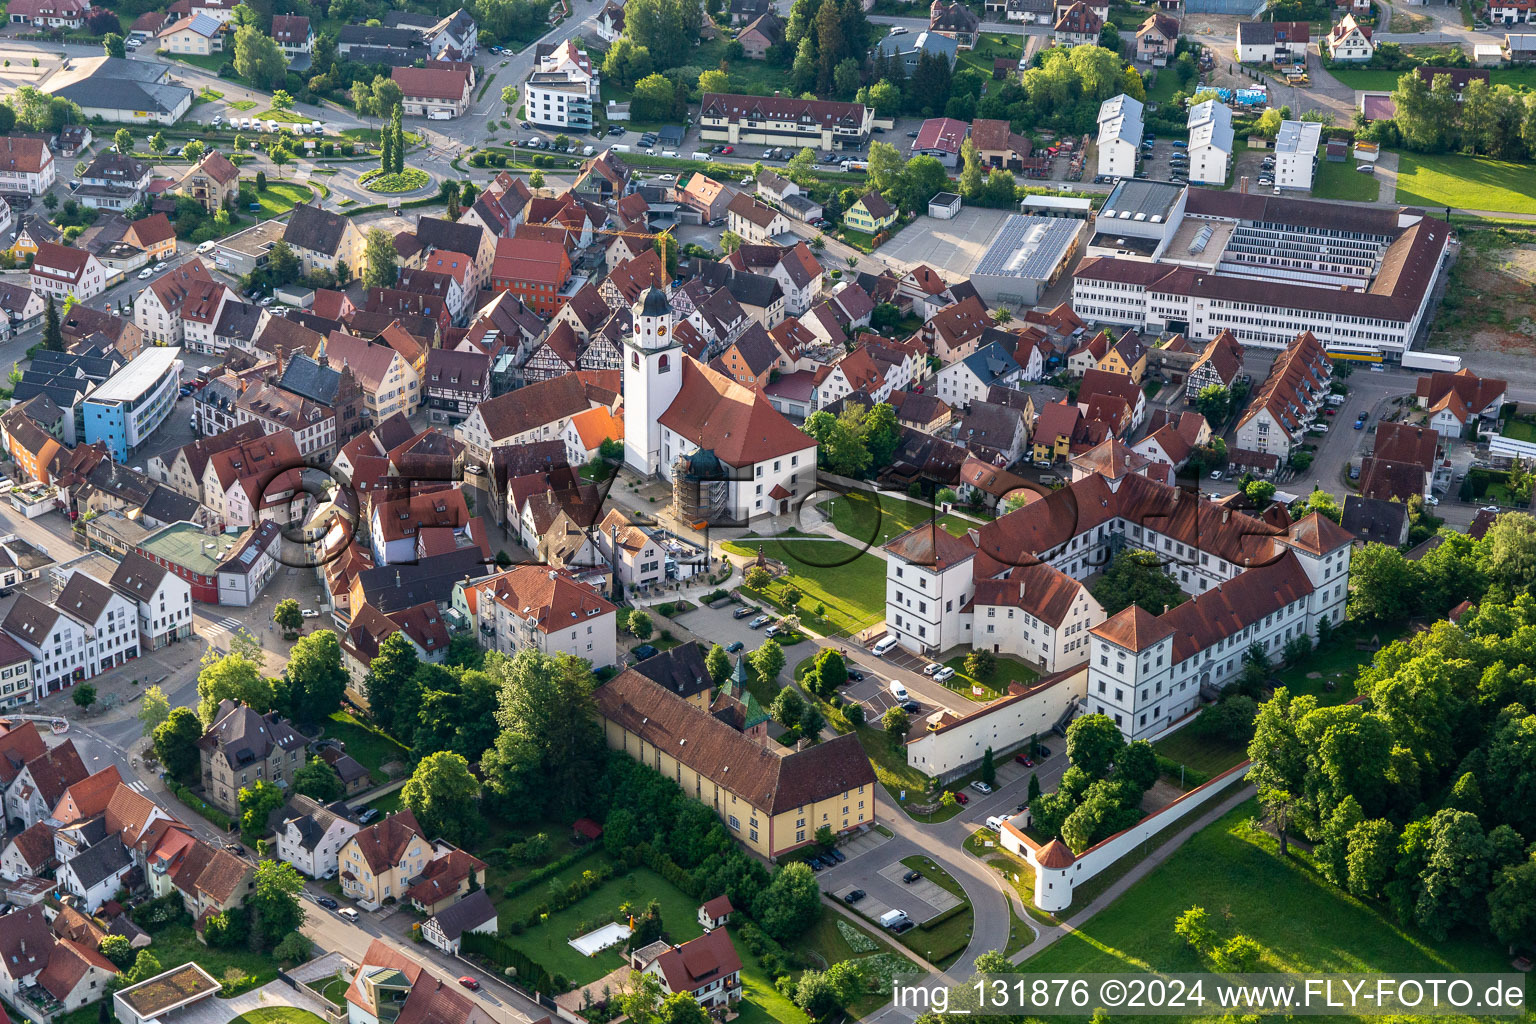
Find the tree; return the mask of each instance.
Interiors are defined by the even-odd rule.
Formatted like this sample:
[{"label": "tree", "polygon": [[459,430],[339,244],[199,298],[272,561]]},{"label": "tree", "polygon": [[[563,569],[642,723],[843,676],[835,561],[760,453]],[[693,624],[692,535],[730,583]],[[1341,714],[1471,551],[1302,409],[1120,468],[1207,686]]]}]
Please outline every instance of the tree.
[{"label": "tree", "polygon": [[1106,714],[1089,714],[1076,719],[1067,727],[1066,740],[1067,755],[1073,767],[1081,769],[1091,779],[1105,778],[1118,755],[1125,748],[1125,741],[1119,729]]},{"label": "tree", "polygon": [[694,996],[687,992],[675,992],[665,997],[657,1011],[657,1024],[709,1024],[711,1019],[708,1013]]},{"label": "tree", "polygon": [[301,723],[314,724],[322,722],[340,707],[348,677],[342,662],[338,638],[332,630],[321,629],[301,638],[292,649],[285,672],[293,717]]},{"label": "tree", "polygon": [[1014,973],[1014,966],[1009,958],[998,950],[994,949],[983,952],[976,957],[975,964],[975,972],[979,974],[1001,974]]},{"label": "tree", "polygon": [[825,441],[820,445],[819,454],[830,471],[840,475],[856,477],[862,475],[870,466],[872,458],[863,435],[863,409],[856,404],[850,404],[834,419]]},{"label": "tree", "polygon": [[166,138],[163,132],[157,131],[148,139],[148,145],[152,152],[159,154],[166,152],[168,145]]},{"label": "tree", "polygon": [[605,59],[602,70],[604,79],[613,81],[622,88],[632,88],[637,82],[651,74],[654,69],[651,53],[646,47],[637,45],[627,34],[614,41]]},{"label": "tree", "polygon": [[45,321],[42,339],[44,349],[48,351],[61,352],[65,350],[63,342],[59,312],[51,295],[47,300],[45,308]]},{"label": "tree", "polygon": [[271,100],[272,107],[279,110],[290,110],[294,104],[294,98],[290,93],[283,89],[278,89],[273,94]]},{"label": "tree", "polygon": [[255,869],[254,890],[246,899],[246,907],[255,917],[255,932],[261,937],[264,948],[271,950],[284,940],[287,935],[299,931],[306,917],[301,895],[303,888],[303,878],[290,863],[274,859],[258,861]]},{"label": "tree", "polygon": [[198,677],[199,700],[197,714],[205,728],[211,727],[223,699],[246,704],[259,713],[264,714],[274,708],[275,691],[271,680],[263,676],[255,662],[241,654],[233,653],[210,660],[206,659]]},{"label": "tree", "polygon": [[194,139],[186,143],[182,148],[182,155],[187,159],[194,164],[200,161],[206,150],[206,144],[201,140]]},{"label": "tree", "polygon": [[742,239],[738,234],[728,229],[722,232],[720,240],[720,248],[721,252],[728,255],[739,250],[742,244]]},{"label": "tree", "polygon": [[821,648],[813,662],[817,684],[816,689],[821,695],[829,697],[847,682],[848,676],[846,661],[840,652],[831,648]]},{"label": "tree", "polygon": [[980,778],[983,783],[989,786],[994,785],[996,780],[996,767],[992,749],[989,745],[984,751],[980,769]]},{"label": "tree", "polygon": [[477,836],[480,829],[480,813],[478,805],[479,785],[462,755],[448,751],[438,751],[423,758],[402,790],[402,802],[414,812],[428,833],[443,836],[458,846]]},{"label": "tree", "polygon": [[891,739],[893,743],[900,742],[909,732],[911,725],[908,713],[902,708],[898,706],[893,706],[886,711],[882,717],[881,723]]},{"label": "tree", "polygon": [[343,785],[337,771],[319,757],[311,757],[306,764],[294,773],[293,784],[296,792],[322,803],[329,803],[340,798],[344,794]]},{"label": "tree", "polygon": [[[401,100],[396,100],[391,107],[389,131],[392,140],[390,152],[392,164],[384,168],[387,173],[399,174],[404,171],[405,140],[402,118],[403,106]],[[389,84],[398,92],[400,87],[391,81]]]},{"label": "tree", "polygon": [[1133,604],[1153,614],[1161,614],[1165,607],[1175,606],[1187,599],[1175,580],[1164,571],[1162,560],[1155,552],[1141,549],[1120,551],[1112,560],[1109,567],[1092,588],[1092,595],[1103,607],[1107,615],[1113,615]]},{"label": "tree", "polygon": [[1197,410],[1213,424],[1223,424],[1231,411],[1231,393],[1229,389],[1219,384],[1210,384],[1201,389],[1197,396],[1195,404]]},{"label": "tree", "polygon": [[284,80],[287,70],[287,60],[274,40],[256,27],[247,25],[236,29],[234,41],[234,62],[236,73],[259,89],[267,89]]},{"label": "tree", "polygon": [[714,93],[729,92],[730,84],[729,75],[724,71],[716,69],[701,72],[698,81],[698,85],[701,93]]},{"label": "tree", "polygon": [[410,685],[420,664],[415,647],[403,633],[393,631],[382,641],[363,681],[363,687],[373,719],[387,731],[393,731],[397,720],[406,711],[413,709],[419,697],[419,691],[411,691]]},{"label": "tree", "polygon": [[798,723],[801,735],[810,743],[820,742],[820,734],[825,725],[825,719],[818,707],[808,702],[803,708]]},{"label": "tree", "polygon": [[641,79],[635,85],[632,92],[632,112],[635,118],[649,120],[662,120],[672,116],[676,90],[672,82],[662,74],[653,73]]},{"label": "tree", "polygon": [[272,954],[279,961],[294,964],[302,963],[310,959],[313,949],[313,945],[309,939],[300,932],[294,931],[286,935],[273,949]]},{"label": "tree", "polygon": [[772,577],[769,571],[761,566],[752,566],[745,571],[744,582],[749,589],[756,590],[763,590],[771,583]]},{"label": "tree", "polygon": [[1488,896],[1489,928],[1505,947],[1528,947],[1536,942],[1536,852],[1523,863],[1502,869],[1495,878],[1494,885]]},{"label": "tree", "polygon": [[1031,772],[1027,790],[1027,800],[1032,803],[1041,795],[1041,787],[1038,776],[1035,772]]},{"label": "tree", "polygon": [[728,655],[722,646],[714,643],[706,656],[706,668],[715,686],[721,686],[731,674],[733,666]]},{"label": "tree", "polygon": [[545,183],[545,177],[542,171],[535,169],[530,174],[528,180],[529,186],[535,190],[543,188]]},{"label": "tree", "polygon": [[635,44],[646,48],[653,57],[658,68],[667,69],[681,64],[690,46],[698,39],[703,23],[703,7],[700,0],[642,0],[633,10],[625,6],[625,33]]},{"label": "tree", "polygon": [[817,158],[816,152],[809,148],[803,148],[787,161],[785,176],[800,185],[808,187],[814,182],[814,174]]},{"label": "tree", "polygon": [[1491,849],[1481,824],[1475,815],[1445,808],[1429,819],[1424,872],[1409,883],[1417,893],[1413,916],[1416,924],[1433,938],[1442,939],[1452,930],[1462,924],[1475,925],[1486,910],[1486,900],[1491,881]]},{"label": "tree", "polygon": [[883,193],[896,187],[907,163],[894,146],[877,140],[870,143],[867,175],[870,186],[876,190]]},{"label": "tree", "polygon": [[73,702],[85,712],[96,702],[98,694],[95,686],[87,683],[79,686],[75,689],[72,698]]},{"label": "tree", "polygon": [[512,85],[507,85],[502,88],[500,94],[504,109],[504,116],[510,116],[513,109],[516,106],[518,98],[518,91],[516,87]]},{"label": "tree", "polygon": [[1378,623],[1389,623],[1403,620],[1415,611],[1417,588],[1416,574],[1412,565],[1397,548],[1379,543],[1371,543],[1355,553],[1351,560],[1350,584],[1348,604],[1350,616],[1363,618]]},{"label": "tree", "polygon": [[125,936],[113,934],[103,935],[98,944],[98,951],[121,970],[130,966],[135,958],[136,952],[132,946],[130,940]]},{"label": "tree", "polygon": [[992,676],[997,667],[996,658],[991,652],[983,649],[973,649],[966,657],[964,663],[965,673],[975,679],[983,679]]},{"label": "tree", "polygon": [[173,778],[186,781],[195,775],[199,766],[199,754],[196,744],[205,731],[196,714],[189,708],[179,707],[172,710],[166,720],[156,727],[153,734],[153,744],[155,756]]},{"label": "tree", "polygon": [[805,704],[798,691],[792,687],[785,687],[778,692],[769,708],[774,720],[788,728],[793,728],[798,724],[804,710]]},{"label": "tree", "polygon": [[1347,839],[1346,868],[1346,886],[1351,893],[1359,897],[1373,899],[1381,897],[1394,870],[1397,858],[1397,832],[1391,823],[1382,819],[1360,822],[1350,830]]},{"label": "tree", "polygon": [[1277,489],[1273,482],[1264,480],[1250,480],[1243,486],[1244,494],[1255,509],[1262,509],[1267,507]]},{"label": "tree", "polygon": [[390,288],[395,284],[398,276],[398,254],[391,236],[380,228],[374,227],[367,230],[365,237],[363,283],[366,288]]},{"label": "tree", "polygon": [[1253,698],[1240,694],[1235,694],[1223,698],[1215,704],[1207,705],[1201,712],[1195,727],[1202,734],[1222,742],[1246,744],[1253,734],[1257,705]]},{"label": "tree", "polygon": [[773,683],[785,666],[786,658],[776,640],[769,638],[756,650],[751,653],[747,659],[760,678],[766,682]]},{"label": "tree", "polygon": [[169,717],[171,710],[168,698],[160,686],[150,686],[144,691],[137,714],[145,735],[152,737],[156,728]]},{"label": "tree", "polygon": [[653,632],[653,624],[650,614],[640,609],[636,609],[631,612],[629,619],[629,631],[638,639],[643,641],[649,639]]},{"label": "tree", "polygon": [[753,907],[753,915],[766,933],[781,943],[791,943],[813,925],[821,913],[820,890],[810,867],[802,862],[791,862],[780,867],[769,884],[759,895]]},{"label": "tree", "polygon": [[238,793],[238,804],[240,811],[240,831],[246,842],[252,845],[268,831],[267,824],[268,816],[285,802],[284,790],[273,784],[258,778],[250,786],[242,787]]},{"label": "tree", "polygon": [[[301,269],[299,261],[291,246],[286,240],[279,238],[272,245],[268,254],[268,278],[275,284],[279,286],[292,283],[298,279]],[[258,193],[264,190],[262,185],[258,182]],[[258,173],[258,178],[263,177]]]},{"label": "tree", "polygon": [[114,150],[119,154],[126,155],[131,153],[133,148],[133,137],[131,132],[126,128],[120,128],[114,134]]},{"label": "tree", "polygon": [[117,976],[123,986],[132,985],[161,973],[162,968],[158,958],[147,949],[140,949],[134,959],[132,968]]},{"label": "tree", "polygon": [[1201,906],[1192,906],[1175,920],[1174,933],[1194,951],[1203,955],[1215,946],[1218,937],[1214,928],[1210,922],[1209,915]]},{"label": "tree", "polygon": [[303,617],[300,607],[296,599],[290,598],[278,602],[274,610],[273,621],[288,633],[296,632],[303,627]]},{"label": "tree", "polygon": [[545,811],[564,815],[584,805],[594,786],[594,774],[589,767],[603,759],[604,744],[591,695],[595,684],[589,662],[563,654],[555,657],[524,650],[511,659],[499,654],[486,656],[486,672],[498,686],[495,720],[501,731],[480,761],[487,784],[504,816],[537,815]]},{"label": "tree", "polygon": [[1341,522],[1342,516],[1342,508],[1332,494],[1319,488],[1310,493],[1306,501],[1293,508],[1293,516],[1298,520],[1313,512],[1317,513],[1336,522]]},{"label": "tree", "polygon": [[103,47],[105,55],[109,57],[126,58],[125,38],[117,33],[108,33],[103,39]]}]

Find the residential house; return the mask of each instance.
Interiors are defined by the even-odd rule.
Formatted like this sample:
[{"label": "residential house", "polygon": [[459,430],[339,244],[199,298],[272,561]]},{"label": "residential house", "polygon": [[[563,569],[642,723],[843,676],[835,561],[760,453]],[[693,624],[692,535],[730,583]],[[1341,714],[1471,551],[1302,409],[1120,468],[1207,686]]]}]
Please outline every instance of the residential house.
[{"label": "residential house", "polygon": [[867,142],[874,126],[874,109],[857,103],[799,99],[788,96],[761,97],[737,94],[707,93],[702,98],[699,115],[700,139],[705,142],[783,146],[818,149],[828,153],[835,148],[859,148]]},{"label": "residential house", "polygon": [[329,878],[336,874],[341,850],[360,828],[350,817],[345,804],[341,802],[326,806],[306,796],[295,794],[274,814],[277,858],[293,866],[307,877],[315,879]]},{"label": "residential house", "polygon": [[1192,106],[1186,119],[1190,135],[1187,152],[1189,157],[1189,180],[1194,183],[1221,185],[1226,183],[1235,143],[1231,109],[1217,100],[1211,99]]},{"label": "residential house", "polygon": [[756,200],[744,193],[736,193],[730,200],[727,206],[728,228],[747,243],[763,244],[790,231],[790,224],[784,214]]},{"label": "residential house", "polygon": [[470,457],[481,466],[490,465],[493,450],[505,447],[515,447],[537,441],[563,440],[567,421],[572,416],[604,401],[592,401],[581,374],[569,374],[531,385],[509,394],[494,397],[475,408],[466,419],[454,428],[454,436],[464,444]]},{"label": "residential house", "polygon": [[34,662],[33,674],[39,698],[137,658],[140,652],[137,609],[124,597],[81,571],[74,571],[53,601],[47,604],[24,594],[18,597],[2,627],[31,654]]},{"label": "residential house", "polygon": [[[184,336],[185,325],[182,315],[184,305],[194,294],[200,303],[220,304],[228,292],[227,287],[216,281],[200,258],[196,257],[156,278],[134,300],[134,321],[150,340],[160,345],[180,345]],[[199,283],[212,286],[206,289],[194,287]]]},{"label": "residential house", "polygon": [[1370,60],[1375,52],[1371,27],[1359,24],[1353,13],[1346,13],[1342,19],[1332,27],[1326,38],[1326,46],[1331,59],[1338,62],[1362,63]]},{"label": "residential house", "polygon": [[456,1024],[493,1024],[492,1014],[453,984],[446,983],[424,968],[416,957],[382,939],[375,939],[361,959],[345,995],[348,1020],[353,1024],[378,1024],[382,1021],[399,1021],[404,1023],[450,1021]]},{"label": "residential house", "polygon": [[743,46],[746,58],[752,60],[765,60],[770,49],[785,42],[785,25],[782,19],[771,9],[761,14],[742,28],[737,34],[736,38]]},{"label": "residential house", "polygon": [[108,149],[97,155],[79,179],[80,184],[72,187],[72,194],[83,206],[112,210],[126,210],[138,204],[145,197],[152,172],[151,164]]},{"label": "residential house", "polygon": [[524,116],[532,123],[556,129],[586,131],[593,126],[593,103],[601,101],[600,70],[576,39],[568,39],[548,54],[540,56],[524,87]]},{"label": "residential house", "polygon": [[1104,19],[1082,0],[1077,1],[1060,10],[1052,32],[1055,45],[1069,47],[1084,45],[1097,45],[1104,25]]},{"label": "residential house", "polygon": [[1223,330],[1206,347],[1192,365],[1185,379],[1185,404],[1194,404],[1203,389],[1214,386],[1231,390],[1243,374],[1244,348],[1230,330]]},{"label": "residential house", "polygon": [[164,567],[151,562],[135,551],[123,556],[111,579],[111,587],[136,604],[138,611],[138,632],[143,650],[153,650],[191,637],[193,630],[192,602],[190,585]]},{"label": "residential house", "polygon": [[38,241],[33,252],[33,261],[28,280],[32,290],[46,299],[51,298],[60,303],[71,297],[81,302],[89,300],[104,290],[106,271],[96,257],[85,251],[45,241]]},{"label": "residential house", "polygon": [[312,53],[315,37],[314,30],[309,18],[304,15],[273,15],[270,34],[284,54],[290,61],[299,56]]},{"label": "residential house", "polygon": [[318,205],[301,204],[293,210],[282,237],[293,249],[305,274],[321,271],[335,273],[339,262],[355,273],[364,267],[363,255],[365,240],[362,232],[351,218],[323,210]]},{"label": "residential house", "polygon": [[591,587],[575,579],[568,571],[531,564],[516,566],[492,576],[464,584],[453,600],[457,608],[462,601],[467,617],[476,624],[481,646],[510,655],[528,647],[550,655],[565,653],[585,659],[599,667],[616,663],[616,608]]},{"label": "residential house", "polygon": [[918,135],[911,144],[910,155],[915,156],[921,155],[933,157],[949,168],[954,168],[959,164],[962,145],[969,135],[970,125],[965,122],[945,117],[927,119],[919,126]]},{"label": "residential house", "polygon": [[404,115],[434,119],[447,119],[461,116],[467,112],[471,96],[471,74],[447,68],[394,67],[391,72],[392,79],[402,90]]},{"label": "residential house", "polygon": [[929,32],[955,40],[961,49],[970,49],[975,41],[980,19],[962,2],[945,2],[945,0],[934,0],[930,7]]},{"label": "residential house", "polygon": [[50,147],[44,139],[12,136],[0,137],[0,191],[40,196],[52,188],[57,176],[56,164]]},{"label": "residential house", "polygon": [[1479,421],[1493,421],[1498,419],[1505,400],[1507,382],[1500,379],[1479,377],[1467,368],[1451,373],[1438,372],[1417,378],[1415,400],[1418,408],[1427,410],[1429,424],[1444,436],[1465,436],[1476,431]]},{"label": "residential house", "polygon": [[[1116,178],[1132,178],[1135,172],[1143,134],[1144,104],[1128,95],[1120,94],[1104,101],[1099,109],[1097,138],[1098,152],[1097,174]],[[1069,11],[1085,6],[1077,2]]]},{"label": "residential house", "polygon": [[955,409],[975,401],[985,400],[992,385],[1007,385],[1021,380],[1022,371],[1007,348],[999,342],[993,342],[950,364],[939,371],[934,390],[938,398]]},{"label": "residential house", "polygon": [[226,699],[221,702],[212,724],[198,741],[204,799],[230,814],[239,814],[238,791],[258,780],[285,787],[304,762],[308,739],[296,731],[290,723],[273,712],[259,714],[247,705]]},{"label": "residential house", "polygon": [[1271,64],[1279,61],[1298,58],[1304,61],[1310,41],[1310,26],[1308,22],[1242,21],[1237,26],[1235,57],[1241,63]]},{"label": "residential house", "polygon": [[702,223],[709,224],[725,219],[728,208],[737,194],[736,189],[696,171],[689,179],[685,186],[677,192],[677,201],[698,214]]},{"label": "residential house", "polygon": [[378,910],[388,901],[402,900],[411,880],[421,876],[429,863],[437,857],[437,851],[410,810],[402,809],[386,816],[383,820],[358,831],[343,842],[338,858],[343,893],[368,910]]},{"label": "residential house", "polygon": [[1161,67],[1172,57],[1181,30],[1178,19],[1158,11],[1147,17],[1136,31],[1136,60]]},{"label": "residential house", "polygon": [[621,584],[630,587],[640,587],[659,583],[666,578],[665,568],[666,552],[650,534],[626,512],[616,507],[610,508],[597,530],[596,540],[599,552],[608,561]]},{"label": "residential house", "polygon": [[422,937],[433,946],[453,956],[460,952],[463,934],[470,933],[498,934],[498,918],[495,904],[482,888],[449,905],[429,918],[422,926]]},{"label": "residential house", "polygon": [[452,426],[464,421],[477,406],[491,398],[491,362],[489,357],[481,353],[432,348],[427,355],[425,374],[422,383],[430,423]]},{"label": "residential house", "polygon": [[158,38],[158,48],[174,54],[197,56],[207,56],[224,51],[224,25],[218,20],[203,14],[197,14],[177,21],[162,31]]},{"label": "residential house", "polygon": [[1255,391],[1236,426],[1235,439],[1239,448],[1287,459],[1292,448],[1302,443],[1320,405],[1328,394],[1332,374],[1331,365],[1322,344],[1308,331],[1304,331],[1274,360],[1268,375]]},{"label": "residential house", "polygon": [[743,993],[740,975],[742,964],[727,930],[719,927],[680,945],[670,945],[664,942],[653,943],[629,954],[631,966],[643,973],[657,978],[664,994],[689,993],[702,1006],[708,1008],[726,1008],[740,1001]]},{"label": "residential house", "polygon": [[[196,164],[178,184],[177,191],[196,200],[211,214],[215,214],[220,210],[230,208],[237,198],[239,189],[239,169],[220,152],[210,151]],[[274,16],[274,21],[289,17],[308,22],[300,16]]]},{"label": "residential house", "polygon": [[51,817],[54,808],[69,787],[87,778],[89,774],[73,742],[67,742],[37,754],[16,769],[15,776],[4,791],[5,819],[23,830]]},{"label": "residential house", "polygon": [[894,224],[897,218],[897,211],[878,191],[871,191],[858,200],[844,212],[843,221],[846,226],[870,235],[878,235]]},{"label": "residential house", "polygon": [[514,237],[497,239],[490,286],[493,291],[509,291],[535,311],[546,316],[554,315],[567,299],[564,289],[571,276],[571,262],[564,246],[556,242]]}]

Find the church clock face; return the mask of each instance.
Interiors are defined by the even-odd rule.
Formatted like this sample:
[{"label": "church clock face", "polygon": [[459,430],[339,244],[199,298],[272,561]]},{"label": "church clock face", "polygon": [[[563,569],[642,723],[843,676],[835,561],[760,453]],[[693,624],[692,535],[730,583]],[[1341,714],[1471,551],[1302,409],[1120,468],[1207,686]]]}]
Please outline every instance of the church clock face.
[{"label": "church clock face", "polygon": [[658,326],[656,332],[658,336],[664,336],[667,332],[667,327],[663,325],[662,326]]}]

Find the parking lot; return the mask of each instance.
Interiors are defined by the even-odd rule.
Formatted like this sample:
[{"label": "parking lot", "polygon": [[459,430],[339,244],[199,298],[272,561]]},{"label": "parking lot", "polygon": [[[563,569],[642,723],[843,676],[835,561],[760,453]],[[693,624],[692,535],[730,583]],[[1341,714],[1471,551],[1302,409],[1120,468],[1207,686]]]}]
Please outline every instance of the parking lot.
[{"label": "parking lot", "polygon": [[899,861],[881,862],[880,858],[867,858],[857,866],[851,861],[822,872],[822,889],[845,904],[850,891],[862,890],[866,895],[850,905],[869,920],[876,921],[889,910],[900,910],[914,922],[920,924],[960,904],[961,899],[926,878],[920,877],[908,884],[902,880],[911,870]]},{"label": "parking lot", "polygon": [[[742,642],[745,651],[749,652],[759,647],[765,638],[763,631],[766,627],[753,630],[748,625],[759,613],[739,619],[732,618],[732,613],[743,605],[732,604],[718,609],[703,607],[676,616],[674,620],[707,640],[727,648],[735,642]],[[799,644],[786,652],[789,664],[793,665],[796,661],[810,653]],[[771,609],[766,609],[762,614],[777,614]]]}]

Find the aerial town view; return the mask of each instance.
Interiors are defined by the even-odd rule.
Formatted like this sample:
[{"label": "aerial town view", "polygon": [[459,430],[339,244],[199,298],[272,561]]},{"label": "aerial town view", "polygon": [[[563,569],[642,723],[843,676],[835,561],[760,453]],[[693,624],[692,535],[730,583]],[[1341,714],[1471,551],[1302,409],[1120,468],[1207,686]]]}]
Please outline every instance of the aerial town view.
[{"label": "aerial town view", "polygon": [[939,1024],[1206,1017],[1536,1021],[1526,999],[1536,935],[1536,0],[457,0],[4,0],[0,51],[0,1024]]}]

